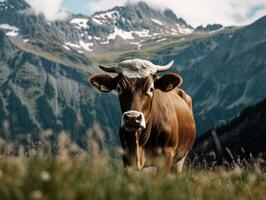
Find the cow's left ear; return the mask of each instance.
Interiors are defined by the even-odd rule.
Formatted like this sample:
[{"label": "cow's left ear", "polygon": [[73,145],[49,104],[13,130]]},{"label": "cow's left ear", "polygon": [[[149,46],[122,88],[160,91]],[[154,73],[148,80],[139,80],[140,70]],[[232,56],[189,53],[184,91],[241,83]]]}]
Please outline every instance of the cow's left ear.
[{"label": "cow's left ear", "polygon": [[113,78],[106,74],[97,74],[90,78],[90,81],[92,85],[102,92],[109,92],[116,88],[117,84],[117,79],[115,78]]},{"label": "cow's left ear", "polygon": [[160,78],[158,78],[154,79],[154,85],[155,89],[159,89],[165,92],[168,92],[181,85],[183,81],[182,77],[176,74],[172,73],[164,75]]}]

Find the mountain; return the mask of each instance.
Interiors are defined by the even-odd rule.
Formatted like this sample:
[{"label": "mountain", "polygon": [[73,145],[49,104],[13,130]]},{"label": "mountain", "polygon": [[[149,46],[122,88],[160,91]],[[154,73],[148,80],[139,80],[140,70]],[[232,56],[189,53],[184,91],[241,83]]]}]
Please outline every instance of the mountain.
[{"label": "mountain", "polygon": [[[108,145],[116,142],[118,138],[117,132],[120,118],[119,102],[114,92],[109,94],[102,94],[95,90],[89,83],[88,78],[93,74],[100,71],[97,66],[99,63],[111,65],[125,59],[137,57],[147,59],[159,64],[164,64],[173,59],[175,63],[172,70],[182,75],[184,79],[183,87],[193,98],[194,109],[199,135],[215,125],[222,123],[234,117],[245,107],[256,103],[266,96],[265,76],[266,62],[265,58],[266,24],[265,17],[248,26],[240,27],[226,27],[209,31],[196,31],[181,18],[177,17],[171,10],[157,11],[142,2],[95,13],[91,16],[77,15],[72,14],[69,19],[62,21],[48,22],[43,15],[34,15],[29,5],[22,0],[1,0],[0,6],[0,123],[9,120],[12,136],[24,138],[28,132],[34,135],[41,130],[51,129],[57,132],[65,129],[73,139],[82,143],[87,129],[91,127],[95,122],[99,122],[105,132]],[[1,128],[0,133],[5,135],[5,129]]]},{"label": "mountain", "polygon": [[224,27],[220,24],[208,24],[208,25],[204,27],[204,26],[201,25],[195,28],[194,31],[195,32],[207,32],[216,31],[223,28]]},{"label": "mountain", "polygon": [[[233,155],[234,158],[242,157],[243,158],[252,158],[251,155],[255,157],[259,155],[265,159],[266,157],[266,149],[265,145],[266,137],[266,99],[257,104],[249,107],[243,110],[239,116],[221,126],[211,129],[205,134],[198,139],[193,149],[194,154],[204,155],[208,158],[209,154],[207,152],[214,151],[218,157],[218,160],[226,159],[231,160]],[[232,157],[230,154],[226,148],[230,150]]]},{"label": "mountain", "polygon": [[43,16],[32,16],[33,12],[28,4],[23,1],[13,0],[5,0],[0,5],[1,15],[0,24],[8,24],[19,29],[20,35],[22,35],[28,39],[35,38],[36,34],[45,33],[45,37],[49,36],[48,40],[53,39],[58,43],[60,42],[63,47],[67,50],[71,49],[81,53],[111,51],[117,50],[124,51],[134,49],[138,49],[157,40],[165,39],[171,37],[181,34],[186,34],[192,32],[193,28],[189,25],[181,18],[177,18],[176,16],[171,10],[167,9],[162,13],[151,8],[145,2],[140,2],[136,4],[129,4],[124,7],[116,7],[107,11],[97,12],[90,17],[82,15],[72,15],[65,21],[47,22]]},{"label": "mountain", "polygon": [[[192,32],[193,28],[189,25],[181,18],[177,18],[175,14],[171,10],[167,9],[162,13],[149,7],[146,3],[140,2],[137,4],[129,4],[124,7],[116,7],[110,10],[99,12],[97,12],[88,18],[73,18],[70,22],[78,29],[85,29],[85,33],[90,37],[93,43],[92,47],[93,51],[101,51],[105,50],[109,51],[114,50],[127,50],[135,48],[140,48],[147,42],[161,39],[164,37],[171,37],[175,35],[184,34]],[[108,45],[111,43],[116,45]]]},{"label": "mountain", "polygon": [[181,18],[177,18],[175,14],[171,10],[167,9],[162,13],[149,7],[146,3],[142,2],[135,4],[129,4],[124,7],[118,7],[105,11],[97,12],[90,17],[83,16],[73,17],[70,23],[73,24],[76,29],[83,30],[82,34],[90,39],[91,45],[90,44],[91,51],[97,52],[119,50],[125,50],[138,49],[150,42],[161,39],[165,37],[170,37],[181,34],[186,34],[192,32],[193,28],[189,25]]}]

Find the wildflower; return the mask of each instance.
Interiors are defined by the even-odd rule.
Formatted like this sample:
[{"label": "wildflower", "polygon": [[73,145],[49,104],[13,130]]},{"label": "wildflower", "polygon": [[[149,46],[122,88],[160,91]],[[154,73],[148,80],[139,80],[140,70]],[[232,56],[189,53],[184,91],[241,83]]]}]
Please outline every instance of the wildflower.
[{"label": "wildflower", "polygon": [[255,173],[251,173],[248,177],[248,181],[252,184],[256,182],[257,178],[257,175]]},{"label": "wildflower", "polygon": [[51,178],[50,174],[48,174],[50,173],[46,171],[42,171],[40,177],[41,175],[41,179],[45,182],[48,182]]},{"label": "wildflower", "polygon": [[44,196],[43,195],[42,191],[38,190],[36,190],[31,193],[31,198],[34,199],[40,199]]},{"label": "wildflower", "polygon": [[232,171],[232,174],[236,176],[241,176],[242,174],[242,170],[237,164]]}]

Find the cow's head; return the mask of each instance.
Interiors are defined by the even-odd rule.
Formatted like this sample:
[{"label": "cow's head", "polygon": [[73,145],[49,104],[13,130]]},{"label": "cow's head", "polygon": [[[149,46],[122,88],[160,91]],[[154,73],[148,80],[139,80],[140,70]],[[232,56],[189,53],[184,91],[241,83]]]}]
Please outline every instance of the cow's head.
[{"label": "cow's head", "polygon": [[107,72],[113,73],[117,73],[117,77],[112,77],[106,74],[98,74],[92,77],[91,80],[92,85],[102,92],[109,92],[113,90],[117,91],[119,97],[121,110],[122,111],[121,128],[123,128],[128,132],[134,132],[140,129],[140,128],[145,129],[146,128],[146,124],[150,117],[150,113],[155,93],[155,90],[159,89],[164,92],[168,92],[170,91],[182,83],[182,79],[179,75],[172,73],[167,74],[161,77],[157,77],[154,73],[165,71],[169,69],[173,65],[173,61],[167,65],[163,66],[158,66],[146,60],[135,59],[133,60],[127,60],[118,64],[116,67],[108,67],[100,66],[100,68]]}]

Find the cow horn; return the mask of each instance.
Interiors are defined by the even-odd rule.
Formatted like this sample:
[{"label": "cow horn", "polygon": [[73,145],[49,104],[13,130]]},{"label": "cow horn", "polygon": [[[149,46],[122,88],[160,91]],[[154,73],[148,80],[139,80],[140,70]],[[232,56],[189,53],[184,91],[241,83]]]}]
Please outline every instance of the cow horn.
[{"label": "cow horn", "polygon": [[99,66],[103,71],[112,73],[116,73],[116,71],[115,67],[107,67],[100,65]]},{"label": "cow horn", "polygon": [[171,68],[174,63],[173,59],[169,64],[163,66],[155,65],[157,69],[157,72],[162,72],[167,70]]}]

